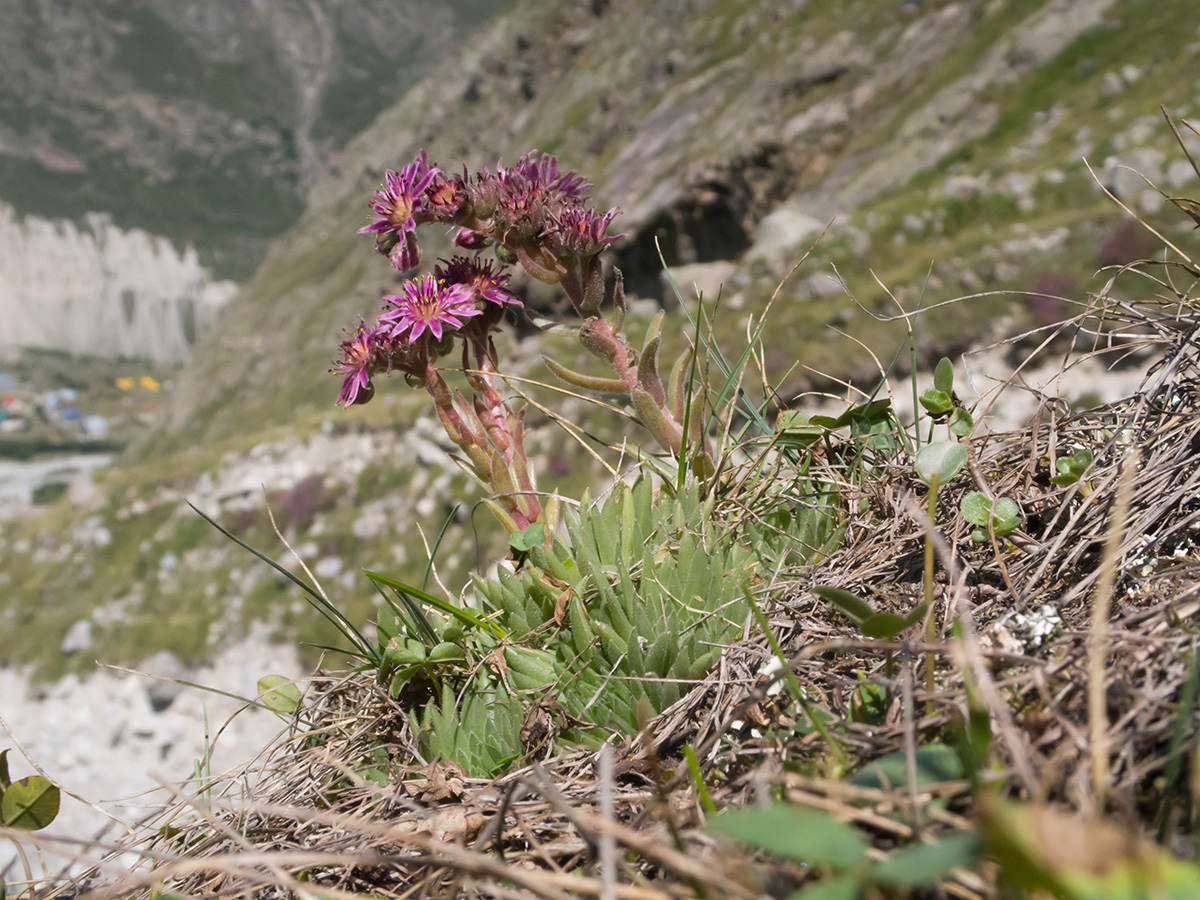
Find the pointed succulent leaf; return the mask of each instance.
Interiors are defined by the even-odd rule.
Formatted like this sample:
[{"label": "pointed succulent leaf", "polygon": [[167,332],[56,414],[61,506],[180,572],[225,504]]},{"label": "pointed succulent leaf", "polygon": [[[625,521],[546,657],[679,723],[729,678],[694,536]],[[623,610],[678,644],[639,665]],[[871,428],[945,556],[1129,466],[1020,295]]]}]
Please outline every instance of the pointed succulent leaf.
[{"label": "pointed succulent leaf", "polygon": [[638,380],[640,387],[650,394],[659,407],[666,405],[666,396],[658,373],[657,362],[658,350],[661,339],[661,325],[664,313],[660,311],[656,316],[649,327],[638,365]]},{"label": "pointed succulent leaf", "polygon": [[614,280],[613,297],[615,312],[611,326],[613,333],[619,333],[623,326],[627,309],[623,284],[623,275],[620,269],[614,268]]},{"label": "pointed succulent leaf", "polygon": [[679,357],[673,367],[668,380],[667,391],[667,402],[671,412],[677,420],[682,421],[686,405],[686,394],[691,365],[695,349],[690,345]]},{"label": "pointed succulent leaf", "polygon": [[542,356],[547,367],[556,377],[572,386],[593,392],[618,394],[627,392],[627,385],[620,379],[586,375],[567,368],[549,357]]},{"label": "pointed succulent leaf", "polygon": [[636,411],[643,424],[651,433],[661,446],[677,455],[681,452],[683,436],[680,428],[670,420],[646,390],[639,386],[632,389],[631,394]]}]

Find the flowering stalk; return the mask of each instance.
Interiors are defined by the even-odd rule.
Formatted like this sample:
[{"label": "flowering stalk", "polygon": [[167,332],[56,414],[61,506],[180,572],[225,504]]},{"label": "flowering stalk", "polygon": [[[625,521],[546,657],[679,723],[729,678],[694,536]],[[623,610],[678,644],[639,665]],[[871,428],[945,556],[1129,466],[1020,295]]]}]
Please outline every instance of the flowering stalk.
[{"label": "flowering stalk", "polygon": [[[456,227],[455,245],[474,254],[440,262],[433,273],[408,280],[400,294],[385,296],[385,309],[372,328],[362,321],[341,347],[342,355],[331,370],[345,377],[337,402],[347,406],[368,401],[373,395],[372,376],[399,369],[411,384],[427,389],[449,438],[462,450],[474,472],[495,494],[486,503],[511,533],[545,520],[523,443],[523,415],[514,412],[499,389],[501,379],[492,336],[508,311],[522,306],[508,288],[508,267],[519,264],[532,278],[560,286],[583,321],[579,331],[581,344],[611,367],[615,378],[586,376],[546,359],[552,373],[568,383],[588,390],[628,394],[640,419],[661,446],[678,456],[694,451],[697,474],[713,472],[712,455],[703,427],[704,402],[689,409],[686,373],[691,360],[690,351],[676,364],[668,388],[659,379],[657,358],[661,337],[661,313],[653,322],[641,352],[635,352],[621,333],[626,308],[619,271],[613,291],[615,314],[611,323],[599,314],[606,296],[601,252],[622,236],[607,234],[617,209],[602,214],[585,203],[590,185],[574,171],[560,172],[556,158],[534,151],[509,168],[498,165],[494,174],[485,169],[475,176],[446,174],[422,153],[399,172],[387,170],[384,183],[369,201],[374,219],[359,232],[374,235],[376,247],[402,273],[417,267],[420,257],[416,228],[432,222]],[[460,341],[470,399],[450,389],[434,364]],[[494,247],[499,266],[479,259],[479,252]]]}]

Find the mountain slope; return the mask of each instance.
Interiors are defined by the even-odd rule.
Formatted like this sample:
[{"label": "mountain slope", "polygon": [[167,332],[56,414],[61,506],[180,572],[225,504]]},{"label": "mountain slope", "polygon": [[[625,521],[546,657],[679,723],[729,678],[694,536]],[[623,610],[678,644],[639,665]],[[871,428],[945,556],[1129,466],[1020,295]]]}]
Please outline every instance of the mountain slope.
[{"label": "mountain slope", "polygon": [[23,215],[80,220],[87,213],[108,213],[119,228],[138,228],[198,248],[202,262],[224,277],[244,277],[259,263],[265,242],[291,224],[303,209],[305,189],[324,174],[330,156],[413,83],[447,43],[504,4],[469,0],[353,0],[270,0],[252,4],[237,0],[94,0],[66,5],[48,0],[14,0],[5,5],[0,40],[0,197]]},{"label": "mountain slope", "polygon": [[[1080,158],[1090,154],[1130,199],[1142,189],[1120,175],[1118,149],[1150,148],[1151,176],[1162,176],[1170,132],[1154,117],[1160,101],[1184,114],[1196,107],[1186,74],[1196,55],[1196,39],[1174,25],[1191,7],[1183,0],[1019,0],[941,4],[678,2],[615,1],[610,3],[524,3],[472,41],[348,146],[338,174],[317,186],[302,221],[279,242],[193,363],[173,424],[184,442],[235,434],[246,420],[275,424],[325,405],[334,394],[325,370],[342,326],[373,309],[393,276],[354,230],[365,219],[365,200],[386,167],[400,167],[422,146],[445,167],[489,165],[537,146],[594,179],[599,201],[625,210],[618,226],[630,234],[615,255],[635,293],[661,296],[659,250],[670,264],[741,263],[686,272],[709,282],[723,272],[731,307],[757,309],[827,221],[837,219],[803,278],[786,285],[776,333],[792,334],[814,367],[849,375],[844,350],[830,351],[819,332],[827,320],[862,322],[865,337],[891,345],[900,336],[859,316],[824,274],[834,262],[868,307],[889,302],[859,260],[868,258],[898,295],[914,300],[932,259],[941,300],[978,286],[1024,289],[1047,267],[1071,279],[1086,279],[1095,267],[1097,247],[1121,214],[1093,186]],[[931,343],[960,342],[1013,305],[994,300],[926,320]]]}]

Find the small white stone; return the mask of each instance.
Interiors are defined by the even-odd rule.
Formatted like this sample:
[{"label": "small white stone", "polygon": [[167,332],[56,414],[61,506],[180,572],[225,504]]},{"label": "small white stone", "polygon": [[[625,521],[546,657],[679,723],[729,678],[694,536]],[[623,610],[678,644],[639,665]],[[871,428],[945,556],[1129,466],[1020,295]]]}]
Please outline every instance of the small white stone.
[{"label": "small white stone", "polygon": [[64,636],[60,645],[60,653],[69,654],[80,652],[86,652],[91,649],[93,641],[93,625],[91,619],[81,619],[72,624]]}]

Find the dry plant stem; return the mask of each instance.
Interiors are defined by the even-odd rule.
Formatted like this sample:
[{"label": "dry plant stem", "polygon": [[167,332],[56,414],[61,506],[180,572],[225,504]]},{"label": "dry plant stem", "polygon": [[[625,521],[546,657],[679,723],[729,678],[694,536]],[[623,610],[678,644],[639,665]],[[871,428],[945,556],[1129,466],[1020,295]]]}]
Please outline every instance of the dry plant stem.
[{"label": "dry plant stem", "polygon": [[[933,599],[934,551],[933,537],[934,521],[939,483],[939,475],[935,472],[930,480],[928,501],[924,563],[924,601],[927,605],[926,622],[926,642],[931,644],[935,643],[937,630]],[[934,715],[935,669],[935,655],[930,651],[926,656],[926,669],[925,676],[927,696],[925,711],[927,716]]]},{"label": "dry plant stem", "polygon": [[[609,832],[602,832],[599,841],[599,858],[601,882],[600,900],[616,900],[617,869],[616,860],[616,844],[614,836]],[[601,748],[599,756],[600,808],[601,818],[607,822],[615,821],[615,807],[614,803],[612,749],[606,742]]]},{"label": "dry plant stem", "polygon": [[919,839],[921,826],[918,794],[916,744],[914,720],[914,698],[915,658],[910,654],[905,654],[907,657],[902,678],[904,733],[904,748],[909,806],[909,813],[913,836]]},{"label": "dry plant stem", "polygon": [[[998,723],[1001,736],[1009,751],[1013,766],[1030,797],[1037,801],[1041,800],[1044,792],[1038,780],[1008,703],[1000,693],[988,664],[988,658],[997,660],[1003,658],[1002,654],[991,652],[985,653],[979,643],[970,606],[965,589],[965,571],[955,569],[956,563],[952,550],[942,537],[930,530],[935,549],[951,575],[950,583],[962,626],[963,640],[956,651],[962,653],[974,676],[982,699],[990,714]],[[918,515],[915,505],[909,514]],[[1014,657],[1013,662],[1021,662],[1021,657]],[[931,648],[928,653],[936,652]]]},{"label": "dry plant stem", "polygon": [[1130,450],[1123,460],[1092,606],[1088,672],[1088,716],[1092,762],[1092,784],[1094,801],[1099,809],[1103,807],[1107,793],[1108,771],[1107,712],[1105,682],[1105,655],[1107,647],[1106,635],[1118,559],[1127,523],[1134,479],[1140,459],[1140,452],[1135,448]]}]

